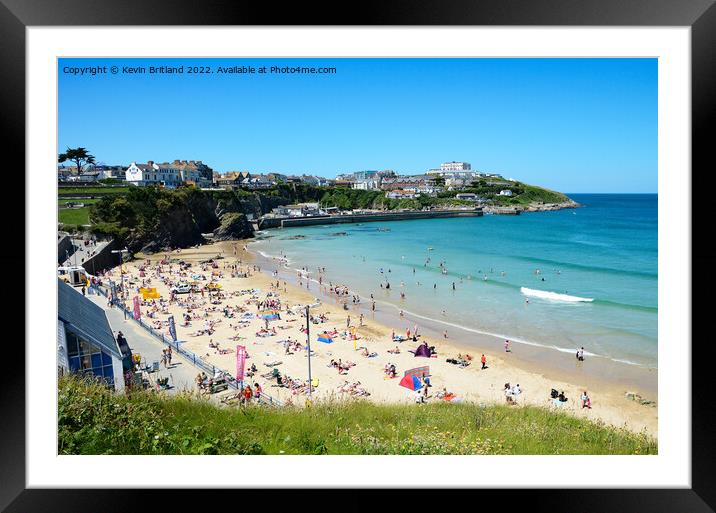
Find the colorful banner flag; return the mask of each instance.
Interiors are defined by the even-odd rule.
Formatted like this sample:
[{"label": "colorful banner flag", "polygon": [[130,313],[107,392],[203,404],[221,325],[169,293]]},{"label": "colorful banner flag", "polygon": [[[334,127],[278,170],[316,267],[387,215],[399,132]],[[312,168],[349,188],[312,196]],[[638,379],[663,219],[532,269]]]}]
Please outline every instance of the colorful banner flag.
[{"label": "colorful banner flag", "polygon": [[177,341],[177,337],[175,323],[173,315],[171,316],[170,316],[168,320],[169,322],[169,331],[172,338],[175,343]]},{"label": "colorful banner flag", "polygon": [[244,372],[246,357],[246,350],[245,346],[237,345],[236,348],[236,380],[239,382],[243,382],[244,378]]},{"label": "colorful banner flag", "polygon": [[134,319],[138,321],[141,317],[141,313],[139,296],[134,296],[133,300],[134,310]]},{"label": "colorful banner flag", "polygon": [[411,375],[415,376],[421,379],[423,375],[428,376],[430,376],[429,367],[430,366],[420,366],[422,367],[413,368],[405,371],[404,375]]}]

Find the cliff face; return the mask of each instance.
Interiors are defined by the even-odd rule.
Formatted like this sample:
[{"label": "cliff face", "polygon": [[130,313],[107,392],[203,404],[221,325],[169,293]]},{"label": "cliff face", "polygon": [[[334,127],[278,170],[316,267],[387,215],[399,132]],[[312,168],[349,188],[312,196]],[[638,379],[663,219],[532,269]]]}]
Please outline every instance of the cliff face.
[{"label": "cliff face", "polygon": [[176,248],[188,247],[207,242],[202,234],[213,233],[213,240],[233,240],[247,238],[253,236],[253,228],[246,214],[253,214],[255,219],[270,211],[277,206],[290,203],[290,199],[279,196],[267,196],[260,194],[240,196],[227,192],[193,194],[186,203],[170,209],[158,219],[156,231],[146,236],[131,240],[128,245],[129,251],[149,253]]}]

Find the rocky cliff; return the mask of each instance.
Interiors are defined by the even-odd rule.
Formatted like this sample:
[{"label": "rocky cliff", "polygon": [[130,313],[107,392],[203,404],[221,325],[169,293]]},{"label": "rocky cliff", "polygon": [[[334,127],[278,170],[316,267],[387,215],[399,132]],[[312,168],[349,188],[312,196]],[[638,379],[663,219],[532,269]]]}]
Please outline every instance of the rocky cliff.
[{"label": "rocky cliff", "polygon": [[270,211],[276,206],[290,203],[290,199],[278,196],[268,197],[257,194],[250,194],[239,196],[230,192],[191,193],[184,203],[174,205],[161,213],[155,223],[156,229],[149,232],[134,231],[130,237],[127,246],[133,252],[151,253],[164,250],[194,246],[207,242],[203,234],[213,233],[213,240],[233,240],[247,238],[253,236],[253,228],[246,214],[251,214],[256,218]]}]

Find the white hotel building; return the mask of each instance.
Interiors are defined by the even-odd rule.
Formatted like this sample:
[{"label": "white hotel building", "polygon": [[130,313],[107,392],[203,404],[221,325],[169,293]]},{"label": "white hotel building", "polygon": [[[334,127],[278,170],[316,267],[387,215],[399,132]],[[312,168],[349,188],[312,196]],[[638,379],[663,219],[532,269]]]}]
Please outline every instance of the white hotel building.
[{"label": "white hotel building", "polygon": [[471,164],[466,162],[457,162],[453,161],[451,162],[447,162],[441,164],[440,170],[444,172],[455,171],[471,171]]},{"label": "white hotel building", "polygon": [[157,185],[162,185],[170,188],[175,187],[184,182],[191,181],[198,184],[203,178],[200,171],[190,168],[184,168],[180,169],[168,163],[158,164],[152,161],[148,161],[147,164],[139,164],[132,162],[126,171],[126,181],[130,184],[138,186]]}]

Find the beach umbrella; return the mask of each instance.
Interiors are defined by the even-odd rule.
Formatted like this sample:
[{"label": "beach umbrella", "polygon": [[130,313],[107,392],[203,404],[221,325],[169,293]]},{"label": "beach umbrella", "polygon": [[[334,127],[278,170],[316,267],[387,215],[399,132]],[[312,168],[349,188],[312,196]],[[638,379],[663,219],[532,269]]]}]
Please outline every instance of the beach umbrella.
[{"label": "beach umbrella", "polygon": [[412,374],[405,374],[399,383],[399,385],[409,389],[410,390],[415,391],[421,389],[423,386],[419,378]]},{"label": "beach umbrella", "polygon": [[333,339],[326,334],[320,334],[317,340],[321,342],[328,343],[333,343]]}]

